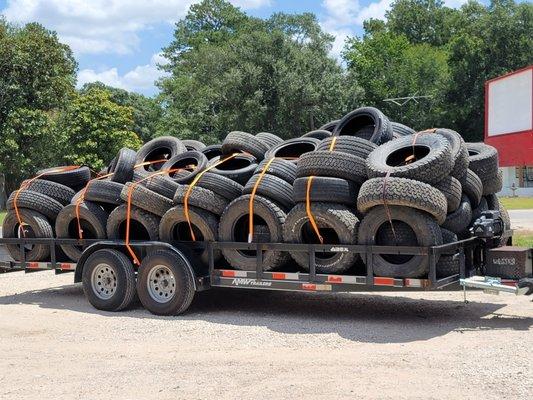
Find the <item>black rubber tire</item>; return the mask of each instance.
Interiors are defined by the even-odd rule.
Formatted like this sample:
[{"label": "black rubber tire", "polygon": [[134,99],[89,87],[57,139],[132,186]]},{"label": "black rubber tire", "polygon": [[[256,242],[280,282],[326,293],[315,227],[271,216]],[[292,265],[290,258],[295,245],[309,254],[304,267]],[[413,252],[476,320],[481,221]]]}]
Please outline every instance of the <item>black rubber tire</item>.
[{"label": "black rubber tire", "polygon": [[[18,210],[22,221],[25,226],[25,235],[21,235],[19,231],[19,223],[15,211],[8,211],[4,219],[2,227],[2,238],[16,238],[20,237],[33,238],[53,238],[54,234],[53,229],[47,218],[39,212],[32,210],[21,208]],[[26,249],[25,253],[26,261],[40,261],[49,258],[50,254],[50,246],[46,244],[36,244]],[[15,261],[21,261],[21,246],[14,244],[6,244],[5,246],[8,252]]]},{"label": "black rubber tire", "polygon": [[333,120],[319,127],[318,130],[325,130],[330,132],[333,133],[333,132],[340,121],[340,119],[336,119],[338,120]]},{"label": "black rubber tire", "polygon": [[306,137],[312,138],[319,139],[317,140],[322,140],[332,136],[332,135],[331,131],[326,130],[322,129],[317,129],[319,130],[313,130],[308,132],[301,136],[303,138],[308,138]]},{"label": "black rubber tire", "polygon": [[[240,154],[214,168],[210,169],[210,172],[224,176],[237,182],[242,185],[245,185],[246,183],[254,173],[258,165],[257,164],[255,157],[245,154]],[[219,161],[218,156],[210,161],[209,165],[211,166]]]},{"label": "black rubber tire", "polygon": [[[254,196],[254,231],[253,242],[279,243],[283,242],[283,227],[286,217],[286,213],[272,201],[260,196]],[[248,224],[250,195],[244,195],[231,202],[225,210],[220,219],[219,228],[219,240],[223,242],[248,242]],[[222,253],[229,264],[236,269],[252,271],[256,270],[256,251],[243,251],[232,249],[223,249]],[[268,250],[263,252],[263,267],[264,271],[273,270],[283,265],[289,258],[287,253],[277,250]]]},{"label": "black rubber tire", "polygon": [[466,177],[462,186],[462,189],[465,195],[468,197],[472,207],[475,208],[479,205],[482,195],[483,189],[483,185],[481,180],[472,170],[468,169],[467,172]]},{"label": "black rubber tire", "polygon": [[472,213],[470,226],[481,216],[482,212],[489,210],[488,204],[486,198],[484,197],[483,196],[478,206],[472,210]]},{"label": "black rubber tire", "polygon": [[[85,295],[90,304],[97,309],[105,311],[119,311],[125,309],[133,302],[136,292],[136,280],[134,268],[130,260],[122,253],[113,249],[102,249],[96,251],[88,257],[84,264],[82,275],[82,284]],[[95,293],[91,281],[94,269],[103,264],[107,264],[110,270],[113,270],[116,278],[116,290],[114,295],[108,299],[101,299]]]},{"label": "black rubber tire", "polygon": [[306,138],[295,138],[287,140],[280,144],[270,149],[265,155],[265,159],[278,158],[286,159],[293,162],[297,163],[302,154],[310,152],[315,151],[317,147],[320,142],[318,139],[308,137]]},{"label": "black rubber tire", "polygon": [[446,217],[447,203],[446,197],[437,189],[428,184],[413,180],[402,178],[374,178],[367,181],[361,186],[357,201],[357,209],[364,214],[368,212],[373,207],[382,205],[386,202],[387,206],[403,206],[408,207],[426,212],[435,218],[439,224],[444,222]]},{"label": "black rubber tire", "polygon": [[[256,190],[256,194],[269,199],[275,202],[286,210],[290,210],[294,206],[293,195],[293,186],[284,180],[275,176],[267,174],[264,174]],[[258,174],[252,176],[243,189],[243,194],[251,194],[256,183],[260,175]]]},{"label": "black rubber tire", "polygon": [[222,150],[223,154],[231,154],[237,152],[244,152],[250,154],[260,161],[265,157],[265,154],[270,147],[250,133],[238,131],[233,131],[227,135],[222,144]]},{"label": "black rubber tire", "polygon": [[[168,250],[156,250],[148,255],[143,259],[139,268],[137,279],[137,290],[138,296],[143,306],[151,313],[157,315],[178,315],[184,313],[191,304],[195,294],[194,276],[187,264],[186,260],[175,253]],[[148,289],[151,270],[160,266],[164,266],[170,270],[176,285],[175,290],[170,300],[166,302],[162,302],[158,301],[151,296]]]},{"label": "black rubber tire", "polygon": [[131,189],[134,184],[131,182],[127,182],[124,186],[121,193],[121,197],[124,202],[127,203],[130,190],[132,190],[131,195],[131,204],[135,206],[151,213],[162,217],[173,205],[173,200],[155,192],[143,186],[138,184],[132,189]]},{"label": "black rubber tire", "polygon": [[333,132],[333,136],[340,136],[345,135],[361,137],[379,145],[392,140],[393,136],[393,132],[392,125],[387,117],[378,109],[371,107],[362,107],[348,113],[338,123]]},{"label": "black rubber tire", "polygon": [[108,169],[108,173],[114,173],[110,178],[111,181],[121,183],[123,184],[132,180],[133,178],[134,169],[136,162],[136,157],[137,153],[129,148],[122,148]]},{"label": "black rubber tire", "polygon": [[[437,264],[436,265],[437,278],[439,279],[447,277],[454,275],[459,274],[460,270],[460,261],[463,251],[462,249],[453,255],[441,255]],[[442,232],[443,244],[446,244],[456,242],[458,239],[457,235],[454,233],[443,228],[441,231]]]},{"label": "black rubber tire", "polygon": [[442,228],[449,230],[458,235],[460,235],[470,224],[472,217],[472,210],[470,202],[467,196],[463,194],[460,205],[456,211],[447,215],[445,222],[441,224]]},{"label": "black rubber tire", "polygon": [[[413,136],[408,136],[383,144],[372,152],[367,159],[367,170],[369,178],[384,176],[389,173],[391,177],[399,177],[417,180],[428,183],[436,183],[440,181],[449,174],[453,167],[449,142],[442,136],[431,134],[422,134],[416,137],[416,144],[413,146]],[[419,158],[410,164],[404,165],[404,160],[413,154],[413,148],[419,153]]]},{"label": "black rubber tire", "polygon": [[435,130],[435,134],[440,135],[447,139],[450,144],[453,167],[450,173],[450,175],[454,177],[463,183],[466,178],[466,174],[469,164],[469,158],[466,144],[460,134],[450,129],[440,128]]},{"label": "black rubber tire", "polygon": [[469,168],[477,174],[483,183],[496,175],[498,171],[498,152],[494,147],[483,143],[466,143],[469,155]]},{"label": "black rubber tire", "polygon": [[503,186],[503,175],[502,171],[498,170],[497,174],[492,179],[488,179],[484,181],[483,182],[483,195],[485,196],[497,193],[501,191]]},{"label": "black rubber tire", "polygon": [[[159,224],[160,218],[154,214],[151,213],[134,206],[131,206],[130,219],[130,240],[136,240],[155,241],[159,240]],[[106,226],[107,235],[108,239],[123,240],[125,239],[125,231],[127,216],[127,204],[122,204],[114,209],[109,215]]]},{"label": "black rubber tire", "polygon": [[255,135],[257,139],[261,140],[264,144],[268,146],[269,149],[276,146],[277,145],[283,143],[284,140],[278,136],[271,133],[265,132],[260,132]]},{"label": "black rubber tire", "polygon": [[393,129],[393,134],[394,134],[398,135],[398,137],[412,135],[416,133],[417,132],[413,129],[403,124],[396,122],[391,121],[392,131]]},{"label": "black rubber tire", "polygon": [[[485,196],[489,210],[495,210],[500,211],[500,215],[504,224],[504,230],[511,230],[511,222],[509,214],[501,202],[498,196],[494,194],[490,194],[492,195]],[[503,246],[507,244],[509,237],[507,236],[502,236],[500,240],[500,246]]]},{"label": "black rubber tire", "polygon": [[[146,179],[142,180],[139,184],[154,192],[155,192],[169,199],[173,199],[175,192],[180,185],[166,176],[164,175],[154,175]],[[139,176],[136,173],[134,177],[134,181],[136,182],[145,177]]]},{"label": "black rubber tire", "polygon": [[215,144],[207,146],[205,148],[200,151],[205,155],[208,160],[211,160],[217,157],[223,156],[222,155],[222,145],[220,144]]},{"label": "black rubber tire", "polygon": [[[333,150],[334,151],[342,152],[350,154],[366,159],[370,153],[378,147],[377,145],[365,139],[357,137],[347,136],[338,136],[335,140],[335,144]],[[318,151],[330,151],[331,145],[333,138],[328,138],[321,141],[317,148]]]},{"label": "black rubber tire", "polygon": [[[412,208],[397,206],[389,206],[387,211],[382,205],[371,209],[362,220],[359,229],[359,244],[368,245],[395,245],[394,241],[386,240],[385,244],[381,242],[380,227],[390,231],[389,220],[389,215],[393,222],[396,234],[403,236],[397,238],[397,245],[406,245],[427,247],[442,244],[442,235],[441,230],[433,218],[426,213]],[[400,278],[419,278],[428,274],[428,266],[423,255],[419,256],[404,256],[394,255],[390,256],[374,254],[372,258],[374,275],[378,276]],[[402,227],[408,227],[408,231],[404,233]]]},{"label": "black rubber tire", "polygon": [[28,190],[29,190],[43,194],[57,201],[63,205],[69,204],[76,193],[74,190],[66,186],[56,182],[39,179],[32,180],[26,180],[22,182],[21,186]]},{"label": "black rubber tire", "polygon": [[[178,183],[183,184],[191,182],[197,175],[207,167],[208,161],[203,153],[196,151],[187,151],[176,156],[167,161],[161,168],[163,170],[168,170],[179,169],[180,171],[166,173],[163,175]],[[187,168],[187,171],[183,171],[184,168]],[[192,165],[193,170],[189,170]]]},{"label": "black rubber tire", "polygon": [[[17,208],[24,208],[36,211],[42,214],[52,222],[53,222],[63,207],[61,203],[44,194],[28,190],[22,190],[18,196],[17,201]],[[15,198],[18,191],[19,190],[12,192],[7,201],[6,206],[7,210],[13,210],[15,207]]]},{"label": "black rubber tire", "polygon": [[[169,210],[161,219],[159,227],[159,235],[161,241],[170,243],[178,241],[192,241],[192,237],[190,231],[187,219],[185,216],[185,210],[183,205],[177,205]],[[207,211],[194,207],[189,207],[188,210],[192,227],[196,241],[201,242],[206,241],[213,242],[218,240],[218,220],[215,215]],[[209,254],[206,247],[202,249],[193,249],[192,251],[205,267],[209,265]],[[221,254],[220,250],[213,250],[213,258],[215,262],[219,261]]]},{"label": "black rubber tire", "polygon": [[206,146],[203,142],[197,140],[187,139],[186,140],[182,140],[182,144],[186,147],[188,151],[197,151],[201,152]]},{"label": "black rubber tire", "polygon": [[[296,164],[287,160],[276,158],[270,164],[268,169],[266,173],[270,174],[282,179],[291,184],[292,184],[296,178],[296,171],[297,169]],[[266,166],[269,160],[265,159],[266,160],[261,161],[253,173],[256,174],[261,173]]]},{"label": "black rubber tire", "polygon": [[[207,189],[196,186],[192,188],[188,201],[188,205],[196,207],[210,212],[216,215],[221,215],[229,202],[227,199]],[[183,204],[189,186],[183,185],[177,188],[172,204],[176,205]]]},{"label": "black rubber tire", "polygon": [[449,213],[454,211],[458,208],[461,201],[462,189],[462,185],[457,179],[450,175],[450,176],[444,178],[443,180],[433,186],[437,189],[444,195],[447,201],[447,212]]},{"label": "black rubber tire", "polygon": [[196,185],[203,188],[211,191],[221,196],[230,201],[242,195],[243,186],[236,182],[224,176],[209,172],[207,172],[202,175],[202,177],[198,180]]},{"label": "black rubber tire", "polygon": [[[186,146],[177,138],[170,136],[161,136],[153,139],[146,143],[137,151],[136,164],[140,164],[146,162],[164,160],[168,160],[178,155],[187,151]],[[160,169],[165,162],[163,162],[143,166],[138,168],[147,171],[156,171]]]},{"label": "black rubber tire", "polygon": [[[82,202],[79,207],[79,211],[80,223],[82,231],[83,239],[104,239],[107,237],[106,226],[109,214],[104,211],[101,207],[94,203],[88,202]],[[59,213],[55,223],[55,232],[57,238],[79,239],[76,206],[74,203],[63,208],[61,212]],[[80,258],[85,247],[73,245],[60,245],[61,248],[70,260],[77,262]]]},{"label": "black rubber tire", "polygon": [[119,205],[124,202],[121,197],[121,192],[123,189],[124,185],[121,183],[103,180],[95,180],[90,183],[87,188],[85,192],[84,199],[90,201],[98,203],[102,203],[114,205]]},{"label": "black rubber tire", "polygon": [[[338,203],[311,203],[311,211],[324,240],[324,244],[339,245],[345,244],[349,245],[357,243],[359,220],[353,212],[347,207]],[[284,241],[290,243],[321,243],[310,226],[305,204],[299,203],[289,213],[283,227],[283,233]],[[359,257],[359,253],[349,252],[338,252],[334,253],[315,253],[315,259],[316,271],[320,273],[341,273],[352,267]],[[309,255],[305,252],[294,252],[290,255],[304,270],[309,271]]]},{"label": "black rubber tire", "polygon": [[318,176],[324,176],[335,177],[349,180],[359,184],[366,180],[366,164],[364,159],[350,154],[334,151],[316,151],[310,153],[304,154],[300,159],[297,165],[297,177]]},{"label": "black rubber tire", "polygon": [[62,184],[75,190],[76,191],[84,187],[91,178],[91,173],[89,167],[81,167],[76,169],[60,172],[51,172],[58,169],[63,167],[54,167],[41,170],[37,172],[38,175],[45,174],[45,175],[40,176],[40,179],[56,182]]},{"label": "black rubber tire", "polygon": [[[321,202],[343,204],[355,209],[359,189],[358,185],[350,181],[341,178],[325,177],[315,176],[311,182],[310,197],[310,202]],[[295,179],[293,187],[293,199],[295,203],[299,203],[306,202],[307,194],[307,189],[309,177],[302,177]]]}]

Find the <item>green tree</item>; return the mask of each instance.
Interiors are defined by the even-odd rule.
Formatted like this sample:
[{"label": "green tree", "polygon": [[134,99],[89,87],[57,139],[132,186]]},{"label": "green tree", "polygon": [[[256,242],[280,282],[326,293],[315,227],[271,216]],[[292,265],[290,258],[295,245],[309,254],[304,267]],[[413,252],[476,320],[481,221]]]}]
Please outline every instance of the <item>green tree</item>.
[{"label": "green tree", "polygon": [[177,23],[173,41],[164,51],[164,55],[171,62],[163,68],[171,74],[160,81],[161,95],[165,110],[161,128],[163,132],[169,133],[185,138],[198,138],[208,143],[219,141],[231,130],[244,130],[252,132],[269,131],[287,138],[298,135],[340,115],[346,108],[346,100],[354,90],[343,86],[343,70],[328,54],[333,38],[322,31],[313,14],[292,15],[276,14],[267,20],[250,17],[227,2],[220,0],[206,0],[191,7],[188,15]]},{"label": "green tree", "polygon": [[58,131],[64,132],[64,159],[67,163],[77,165],[87,165],[97,171],[106,166],[122,147],[128,147],[137,150],[142,143],[136,133],[132,130],[134,126],[132,107],[118,105],[112,101],[108,91],[95,88],[82,93],[74,95],[72,100],[61,115],[58,122]]}]

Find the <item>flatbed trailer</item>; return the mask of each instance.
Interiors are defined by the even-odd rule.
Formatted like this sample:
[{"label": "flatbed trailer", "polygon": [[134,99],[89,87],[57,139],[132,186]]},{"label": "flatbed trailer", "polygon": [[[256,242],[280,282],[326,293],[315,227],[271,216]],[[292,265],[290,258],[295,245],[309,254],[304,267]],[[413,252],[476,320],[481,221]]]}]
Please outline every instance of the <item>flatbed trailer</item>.
[{"label": "flatbed trailer", "polygon": [[[485,271],[489,252],[493,246],[490,240],[474,237],[438,246],[424,247],[353,245],[337,245],[223,242],[182,242],[134,241],[129,244],[141,262],[141,268],[131,263],[126,242],[118,240],[13,238],[0,238],[0,245],[17,245],[21,250],[20,261],[6,260],[0,261],[0,273],[20,271],[31,272],[53,270],[58,274],[74,271],[74,282],[82,282],[86,296],[92,305],[100,309],[115,311],[126,307],[132,299],[136,288],[142,303],[151,312],[162,315],[175,315],[184,312],[191,303],[195,292],[204,291],[214,287],[240,288],[264,290],[319,292],[364,292],[386,290],[407,291],[456,290],[471,288],[482,289],[492,293],[507,292],[520,295],[533,293],[533,283],[531,267],[531,248],[523,265],[509,264],[514,269],[521,269],[521,275],[510,279],[499,276],[486,276]],[[427,264],[428,275],[424,278],[398,278],[375,276],[372,266],[374,257],[381,254],[421,256],[421,262]],[[315,262],[317,254],[325,253],[352,252],[360,254],[365,266],[364,273],[326,274],[317,272]],[[309,257],[309,271],[280,270],[276,271],[264,271],[263,252],[267,250],[277,250],[291,253],[304,251]],[[214,251],[229,249],[255,252],[256,270],[243,270],[215,262]],[[459,258],[459,273],[443,277],[437,277],[437,260],[440,255],[452,255]],[[85,248],[78,262],[65,262],[56,260],[56,248],[61,245],[77,245]],[[26,261],[24,248],[39,244],[50,246],[50,259],[46,261]],[[209,265],[200,265],[196,250],[207,250]],[[120,272],[123,263],[131,273],[125,275]],[[121,262],[114,262],[107,255],[119,256]],[[114,296],[127,296],[118,303]],[[121,287],[127,287],[129,292],[125,294]]]}]

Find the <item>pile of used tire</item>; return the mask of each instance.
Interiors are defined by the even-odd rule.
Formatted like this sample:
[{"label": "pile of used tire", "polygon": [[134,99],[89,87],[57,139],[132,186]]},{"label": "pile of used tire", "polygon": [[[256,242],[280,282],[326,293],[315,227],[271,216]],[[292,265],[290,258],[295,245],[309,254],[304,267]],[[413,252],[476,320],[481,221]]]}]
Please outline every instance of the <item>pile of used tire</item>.
[{"label": "pile of used tire", "polygon": [[[260,243],[354,244],[400,246],[432,246],[456,241],[471,236],[470,227],[483,211],[493,209],[501,211],[507,230],[510,226],[508,215],[495,194],[503,187],[496,149],[482,143],[466,143],[458,133],[448,129],[434,129],[418,132],[404,125],[390,121],[383,113],[373,107],[363,107],[298,138],[284,140],[271,133],[230,132],[221,144],[206,146],[202,142],[171,137],[159,137],[145,144],[137,151],[123,148],[96,180],[87,167],[40,170],[37,179],[27,180],[8,200],[8,212],[3,225],[3,237],[111,239],[125,240],[127,225],[130,240],[251,242]],[[427,276],[428,269],[418,256],[381,254],[373,257],[372,267],[376,275],[402,278]],[[318,252],[316,256],[316,270],[322,273],[344,273],[365,262],[365,258],[350,252]],[[303,252],[286,253],[275,249],[263,251],[264,270],[273,270],[296,263],[300,269],[309,270],[309,255]],[[234,268],[248,270],[256,269],[256,252],[251,250],[224,249],[214,253],[215,262],[225,259]],[[457,273],[461,254],[443,255],[438,261],[439,277]],[[37,244],[24,249],[28,261],[45,260],[51,256],[49,246]],[[72,261],[80,259],[83,248],[76,245],[63,245],[55,252]],[[14,259],[21,259],[21,247],[13,244],[7,248]],[[199,248],[195,253],[199,262],[208,264],[207,250]]]}]

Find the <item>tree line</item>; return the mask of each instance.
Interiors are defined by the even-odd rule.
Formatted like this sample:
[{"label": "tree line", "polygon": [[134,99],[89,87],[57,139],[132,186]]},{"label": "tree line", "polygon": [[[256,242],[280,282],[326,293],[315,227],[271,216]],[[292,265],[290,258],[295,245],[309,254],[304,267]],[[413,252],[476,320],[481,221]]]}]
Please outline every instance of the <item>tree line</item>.
[{"label": "tree line", "polygon": [[[251,17],[224,0],[206,0],[192,6],[185,18],[176,23],[173,40],[162,51],[169,63],[159,66],[168,74],[156,83],[160,90],[158,96],[148,97],[94,82],[76,90],[77,63],[69,47],[61,43],[55,33],[36,23],[16,26],[0,18],[0,173],[4,173],[8,192],[42,167],[65,164],[86,164],[98,172],[124,146],[138,148],[143,142],[160,135],[172,135],[212,143],[219,142],[230,130],[269,131],[286,138],[300,135],[363,105],[373,105],[383,110],[391,119],[419,129],[441,126],[453,128],[470,141],[482,140],[484,83],[488,79],[533,63],[533,4],[507,0],[494,0],[487,6],[472,0],[458,9],[448,8],[439,0],[396,0],[383,20],[365,20],[363,36],[347,39],[340,61],[329,55],[334,38],[322,29],[315,15],[310,13],[292,15],[277,12],[267,19]],[[413,96],[423,96],[400,106],[384,99]]]}]

